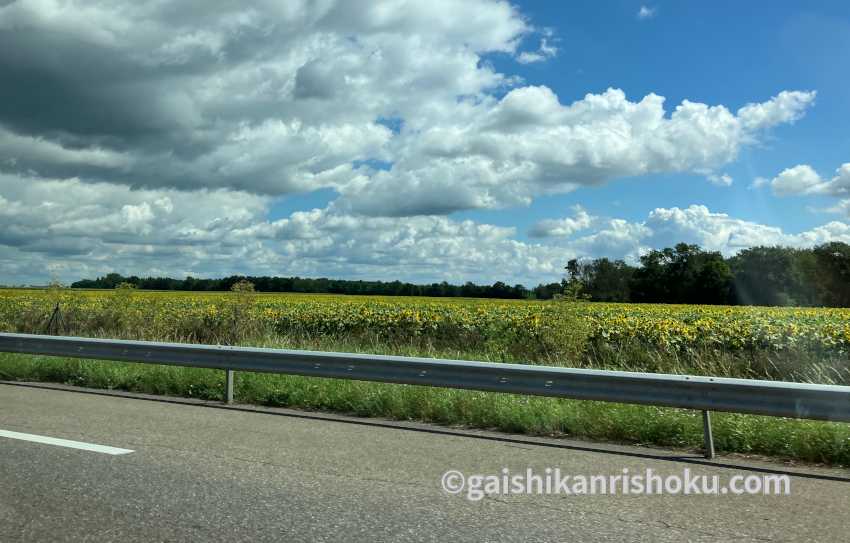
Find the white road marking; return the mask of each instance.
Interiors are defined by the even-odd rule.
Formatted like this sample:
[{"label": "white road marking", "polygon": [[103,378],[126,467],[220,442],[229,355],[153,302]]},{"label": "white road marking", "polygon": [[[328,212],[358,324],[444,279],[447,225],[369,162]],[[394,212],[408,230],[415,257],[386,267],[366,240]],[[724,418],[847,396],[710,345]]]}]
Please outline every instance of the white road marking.
[{"label": "white road marking", "polygon": [[75,441],[38,435],[15,432],[0,429],[0,437],[4,437],[21,440],[52,445],[96,452],[112,455],[119,455],[128,454],[134,452],[133,450]]}]

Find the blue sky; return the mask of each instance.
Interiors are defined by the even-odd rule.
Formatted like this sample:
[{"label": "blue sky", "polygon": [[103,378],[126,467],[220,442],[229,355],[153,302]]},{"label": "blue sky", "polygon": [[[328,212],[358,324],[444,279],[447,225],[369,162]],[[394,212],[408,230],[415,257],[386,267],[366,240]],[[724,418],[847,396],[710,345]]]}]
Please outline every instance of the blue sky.
[{"label": "blue sky", "polygon": [[634,261],[647,249],[683,240],[728,254],[755,244],[809,246],[831,240],[850,241],[850,69],[850,5],[845,2],[574,2],[470,0],[256,4],[216,4],[144,7],[125,0],[98,3],[17,1],[0,5],[0,78],[10,83],[0,89],[0,283],[43,282],[51,276],[66,280],[106,273],[214,276],[237,273],[391,279],[534,283],[557,279],[567,258],[606,256]]},{"label": "blue sky", "polygon": [[[821,225],[824,217],[804,207],[826,207],[830,199],[814,194],[801,199],[778,198],[749,186],[756,177],[771,178],[789,166],[804,162],[827,175],[850,157],[850,131],[840,119],[850,119],[850,4],[842,1],[802,3],[783,1],[771,3],[770,8],[754,2],[669,2],[647,3],[630,1],[565,3],[540,0],[515,3],[534,24],[551,29],[559,55],[541,63],[519,65],[511,55],[496,53],[484,57],[500,71],[518,75],[528,84],[549,86],[564,105],[610,87],[621,88],[632,101],[653,92],[665,97],[668,109],[684,99],[735,108],[768,98],[783,89],[817,90],[817,105],[793,126],[778,127],[756,148],[743,150],[737,160],[722,169],[734,179],[731,187],[717,188],[698,175],[677,173],[641,176],[640,183],[628,177],[605,185],[535,200],[531,205],[504,209],[457,212],[455,217],[505,226],[516,226],[523,240],[528,229],[542,218],[558,219],[570,205],[580,204],[593,213],[640,221],[654,207],[686,207],[695,203],[746,220],[779,226],[794,233]],[[333,190],[324,190],[282,198],[271,208],[271,218],[280,218],[305,207],[323,207],[335,198]],[[640,19],[637,14],[644,5],[654,13],[651,17]]]},{"label": "blue sky", "polygon": [[[735,179],[731,188],[720,190],[706,183],[688,182],[683,175],[646,176],[645,183],[616,182],[597,189],[581,191],[549,200],[538,210],[541,215],[551,214],[571,203],[581,203],[596,213],[606,213],[612,202],[627,202],[621,215],[637,220],[653,207],[701,203],[743,219],[779,225],[791,231],[804,230],[821,224],[823,217],[803,211],[802,205],[824,206],[825,198],[812,197],[804,201],[775,198],[747,187],[755,177],[770,178],[793,164],[808,163],[826,175],[845,162],[850,154],[850,132],[841,120],[850,118],[850,5],[846,2],[771,2],[769,6],[756,2],[684,2],[644,3],[632,2],[576,3],[567,9],[560,2],[521,2],[524,12],[556,30],[563,51],[546,63],[523,66],[514,71],[531,83],[550,85],[564,102],[580,99],[586,92],[599,92],[611,86],[623,89],[632,100],[652,92],[665,96],[669,106],[685,99],[735,108],[771,96],[782,89],[818,90],[817,105],[793,126],[778,127],[760,147],[743,151],[737,161],[723,168]],[[655,12],[651,18],[640,20],[635,15],[645,5]]]}]

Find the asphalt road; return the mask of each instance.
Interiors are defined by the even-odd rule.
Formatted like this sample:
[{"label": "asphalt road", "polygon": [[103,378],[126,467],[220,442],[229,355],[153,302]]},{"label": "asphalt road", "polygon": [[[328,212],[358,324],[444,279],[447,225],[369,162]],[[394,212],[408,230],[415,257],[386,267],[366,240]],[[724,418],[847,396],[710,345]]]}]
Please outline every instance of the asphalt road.
[{"label": "asphalt road", "polygon": [[[742,459],[711,462],[658,450],[528,438],[311,414],[288,410],[226,409],[185,402],[168,402],[0,384],[0,445],[0,541],[676,541],[847,541],[850,522],[850,470],[793,468],[791,496],[551,495],[498,496],[470,502],[464,495],[450,495],[441,489],[441,475],[452,469],[468,474],[524,473],[529,467],[542,474],[547,467],[573,474],[618,474],[627,468],[633,474],[650,468],[661,474],[680,474],[686,467],[696,474],[728,476],[787,472],[783,465]],[[20,433],[132,450],[125,454],[112,454],[17,438]]]}]

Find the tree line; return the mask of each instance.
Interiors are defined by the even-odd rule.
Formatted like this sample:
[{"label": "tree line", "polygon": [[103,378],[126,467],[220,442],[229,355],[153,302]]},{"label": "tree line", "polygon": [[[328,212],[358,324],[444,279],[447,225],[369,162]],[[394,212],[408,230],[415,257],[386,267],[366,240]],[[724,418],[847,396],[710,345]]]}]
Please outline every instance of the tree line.
[{"label": "tree line", "polygon": [[549,299],[561,297],[611,302],[850,307],[850,245],[840,242],[830,242],[808,249],[762,246],[745,249],[726,259],[720,252],[703,250],[699,245],[681,243],[669,248],[651,251],[641,257],[638,266],[607,258],[570,260],[565,268],[566,274],[562,280],[529,289],[519,284],[512,286],[498,281],[491,285],[435,283],[417,284],[398,281],[369,281],[320,278],[231,276],[217,279],[121,276],[115,272],[93,280],[86,279],[72,283],[73,288],[111,289],[123,283],[130,283],[141,289],[199,291],[227,291],[239,281],[248,280],[260,292],[324,293],[335,294],[495,298],[508,299]]},{"label": "tree line", "polygon": [[730,258],[725,258],[718,252],[702,250],[698,245],[680,243],[672,248],[651,251],[641,257],[639,266],[631,266],[623,261],[604,258],[583,261],[571,260],[566,267],[567,275],[564,281],[567,292],[582,298],[597,301],[784,306],[817,306],[850,307],[850,245],[840,242],[830,242],[808,249],[760,246],[742,250]]},{"label": "tree line", "polygon": [[502,282],[496,282],[491,285],[479,285],[469,282],[462,285],[454,285],[447,282],[427,284],[416,284],[398,281],[371,281],[318,278],[252,276],[243,276],[237,275],[216,279],[204,279],[189,277],[182,280],[164,277],[152,277],[142,278],[135,276],[126,277],[116,273],[111,273],[93,280],[85,279],[73,283],[71,288],[112,289],[123,283],[129,283],[140,289],[195,291],[229,291],[235,283],[245,280],[253,284],[256,291],[265,292],[322,293],[334,294],[451,297],[466,297],[516,299],[530,298],[534,295],[523,285],[510,286]]}]

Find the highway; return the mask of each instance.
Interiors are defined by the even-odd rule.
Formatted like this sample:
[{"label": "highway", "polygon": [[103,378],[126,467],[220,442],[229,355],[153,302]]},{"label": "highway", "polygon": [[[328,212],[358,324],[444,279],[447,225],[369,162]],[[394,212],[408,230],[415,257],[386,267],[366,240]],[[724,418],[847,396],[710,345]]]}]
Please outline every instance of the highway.
[{"label": "highway", "polygon": [[[793,466],[741,458],[702,459],[699,455],[655,449],[527,437],[251,406],[226,407],[197,401],[90,392],[63,387],[39,387],[0,383],[0,541],[369,541],[847,541],[850,470]],[[504,467],[514,474],[556,468],[571,474],[639,473],[649,469],[661,474],[679,474],[684,470],[721,477],[791,473],[791,495],[547,495],[497,495],[474,501],[441,489],[441,477],[450,469],[466,474],[499,474]]]}]

